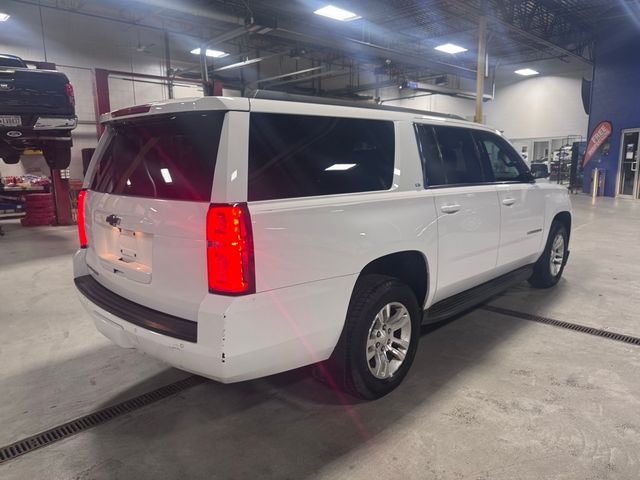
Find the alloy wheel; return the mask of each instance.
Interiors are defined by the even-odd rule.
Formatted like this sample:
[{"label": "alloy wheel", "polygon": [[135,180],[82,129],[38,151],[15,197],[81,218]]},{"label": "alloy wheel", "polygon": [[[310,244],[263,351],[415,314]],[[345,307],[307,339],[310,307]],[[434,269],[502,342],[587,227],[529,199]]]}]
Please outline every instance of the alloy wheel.
[{"label": "alloy wheel", "polygon": [[402,304],[397,302],[387,303],[375,316],[368,333],[366,349],[366,360],[370,371],[377,379],[389,379],[400,369],[408,352],[411,340],[411,318],[407,308]]}]

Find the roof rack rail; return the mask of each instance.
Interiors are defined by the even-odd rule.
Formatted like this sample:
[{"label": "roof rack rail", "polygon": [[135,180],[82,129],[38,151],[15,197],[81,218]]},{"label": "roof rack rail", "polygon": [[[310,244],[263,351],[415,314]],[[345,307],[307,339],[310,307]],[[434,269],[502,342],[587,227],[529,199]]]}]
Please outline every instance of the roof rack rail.
[{"label": "roof rack rail", "polygon": [[351,107],[416,114],[466,121],[466,119],[457,115],[408,108],[374,104],[333,98],[291,94],[283,92],[266,90],[256,90],[248,96],[251,99],[261,99],[285,101]]}]

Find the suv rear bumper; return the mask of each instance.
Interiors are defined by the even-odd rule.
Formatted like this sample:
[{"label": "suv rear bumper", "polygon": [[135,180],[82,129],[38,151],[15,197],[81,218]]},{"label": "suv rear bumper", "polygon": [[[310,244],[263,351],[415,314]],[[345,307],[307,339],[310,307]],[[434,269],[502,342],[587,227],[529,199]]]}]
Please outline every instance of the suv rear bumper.
[{"label": "suv rear bumper", "polygon": [[[278,289],[240,297],[226,297],[207,293],[198,310],[197,331],[197,341],[191,342],[154,331],[143,325],[126,318],[132,303],[139,312],[149,311],[161,315],[168,315],[147,308],[116,295],[116,303],[123,302],[128,306],[100,304],[100,300],[90,298],[82,288],[78,289],[81,303],[90,315],[99,331],[121,347],[138,349],[175,367],[225,383],[230,383],[269,375],[315,363],[327,359],[331,354],[341,334],[352,290],[357,278],[356,274]],[[82,278],[90,274],[85,261],[86,250],[79,250],[74,258],[74,273],[77,285],[87,281]],[[90,276],[92,282],[100,283]]]},{"label": "suv rear bumper", "polygon": [[79,297],[83,306],[91,316],[98,331],[122,348],[135,348],[171,365],[221,382],[226,382],[220,351],[202,344],[188,342],[158,333],[136,325],[116,316],[89,300],[84,294],[80,293]]},{"label": "suv rear bumper", "polygon": [[89,275],[74,278],[75,285],[81,293],[95,305],[128,322],[154,332],[159,333],[175,338],[191,342],[197,342],[197,322],[184,319],[139,305],[124,298],[107,289]]}]

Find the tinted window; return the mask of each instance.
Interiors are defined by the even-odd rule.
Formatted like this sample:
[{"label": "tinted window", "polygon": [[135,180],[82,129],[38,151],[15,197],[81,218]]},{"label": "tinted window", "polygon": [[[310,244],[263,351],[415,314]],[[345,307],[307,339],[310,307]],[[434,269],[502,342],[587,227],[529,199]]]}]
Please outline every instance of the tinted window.
[{"label": "tinted window", "polygon": [[475,131],[473,134],[478,141],[478,147],[487,160],[491,168],[495,181],[513,181],[528,180],[528,169],[520,157],[508,143],[502,138],[489,132]]},{"label": "tinted window", "polygon": [[7,67],[23,68],[27,68],[26,64],[19,58],[18,57],[6,56],[0,55],[0,66]]},{"label": "tinted window", "polygon": [[445,172],[433,128],[429,125],[416,125],[416,129],[418,140],[418,144],[421,156],[423,167],[424,183],[424,187],[443,185],[447,183]]},{"label": "tinted window", "polygon": [[111,138],[95,170],[91,188],[96,191],[115,194],[178,200],[210,201],[213,176],[223,120],[225,112],[209,112],[144,118],[118,122],[109,126]]},{"label": "tinted window", "polygon": [[394,122],[373,120],[278,114],[252,113],[250,124],[248,199],[252,201],[383,190],[389,189],[392,184],[394,164]]},{"label": "tinted window", "polygon": [[470,130],[464,128],[435,126],[434,129],[442,160],[447,185],[480,183],[488,181],[483,171],[475,143]]}]

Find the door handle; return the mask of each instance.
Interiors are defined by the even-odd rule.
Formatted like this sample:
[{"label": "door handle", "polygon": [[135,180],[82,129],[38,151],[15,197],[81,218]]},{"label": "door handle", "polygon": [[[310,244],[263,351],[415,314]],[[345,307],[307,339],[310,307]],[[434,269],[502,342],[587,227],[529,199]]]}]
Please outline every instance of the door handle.
[{"label": "door handle", "polygon": [[458,212],[461,208],[461,206],[457,204],[451,204],[447,205],[442,205],[441,207],[441,211],[447,214],[452,214]]},{"label": "door handle", "polygon": [[516,203],[516,199],[515,198],[507,197],[502,200],[502,204],[506,206],[511,206]]}]

